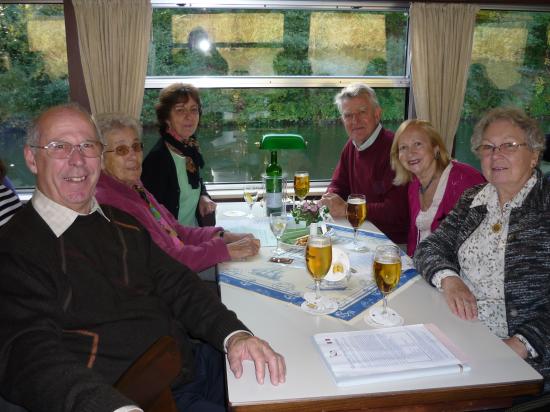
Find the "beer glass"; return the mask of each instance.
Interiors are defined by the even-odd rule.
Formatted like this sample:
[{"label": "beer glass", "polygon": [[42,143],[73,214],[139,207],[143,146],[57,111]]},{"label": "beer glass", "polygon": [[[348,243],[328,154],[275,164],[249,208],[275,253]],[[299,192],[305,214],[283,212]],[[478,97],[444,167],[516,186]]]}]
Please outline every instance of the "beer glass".
[{"label": "beer glass", "polygon": [[245,184],[243,188],[243,195],[245,200],[249,207],[249,212],[247,216],[248,218],[252,219],[254,216],[252,212],[253,206],[257,200],[261,190],[260,185],[254,184]]},{"label": "beer glass", "polygon": [[352,247],[351,249],[359,252],[368,250],[365,246],[360,244],[358,240],[358,228],[363,224],[366,219],[367,215],[367,209],[365,196],[361,194],[350,194],[347,199],[346,212],[347,219],[350,224],[354,230],[354,237]]},{"label": "beer glass", "polygon": [[294,191],[296,196],[302,201],[306,198],[309,192],[310,188],[310,182],[309,173],[306,171],[297,171],[294,175]]},{"label": "beer glass", "polygon": [[307,311],[318,314],[325,314],[334,312],[337,308],[336,302],[321,296],[320,287],[321,282],[329,271],[332,263],[332,246],[330,237],[319,235],[309,235],[305,253],[306,266],[309,273],[315,283],[315,293],[313,297],[306,293],[303,297],[307,300],[302,304],[302,308]]},{"label": "beer glass", "polygon": [[284,252],[280,245],[280,239],[286,228],[288,220],[288,216],[286,212],[274,212],[270,214],[270,227],[272,232],[277,240],[277,246],[274,252],[274,256],[280,255]]},{"label": "beer glass", "polygon": [[370,308],[367,314],[368,318],[366,323],[383,326],[397,326],[403,324],[403,318],[394,310],[388,307],[387,300],[387,295],[395,289],[400,279],[401,271],[401,266],[400,249],[395,245],[383,245],[376,248],[373,266],[373,273],[374,279],[379,290],[383,296],[383,304],[382,309],[378,306]]}]

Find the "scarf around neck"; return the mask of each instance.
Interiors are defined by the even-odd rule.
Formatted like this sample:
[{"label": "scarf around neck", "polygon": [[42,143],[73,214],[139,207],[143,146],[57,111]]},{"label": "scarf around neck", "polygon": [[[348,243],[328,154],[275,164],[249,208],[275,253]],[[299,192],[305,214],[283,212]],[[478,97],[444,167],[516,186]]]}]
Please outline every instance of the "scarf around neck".
[{"label": "scarf around neck", "polygon": [[161,139],[175,149],[178,154],[186,157],[186,169],[189,183],[193,189],[197,189],[199,187],[200,179],[200,168],[204,168],[204,161],[199,149],[198,141],[194,135],[189,138],[188,142],[182,142],[178,140],[171,134],[167,131],[161,131]]}]

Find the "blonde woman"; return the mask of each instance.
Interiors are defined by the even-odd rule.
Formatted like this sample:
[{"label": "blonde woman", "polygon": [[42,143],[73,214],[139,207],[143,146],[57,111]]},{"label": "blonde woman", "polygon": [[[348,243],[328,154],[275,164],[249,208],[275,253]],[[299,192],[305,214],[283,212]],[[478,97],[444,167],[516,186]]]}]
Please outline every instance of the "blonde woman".
[{"label": "blonde woman", "polygon": [[433,232],[452,209],[464,191],[468,188],[485,181],[481,173],[474,168],[466,164],[451,160],[444,143],[438,133],[428,121],[412,119],[402,123],[396,132],[390,152],[391,165],[396,174],[394,185],[404,185],[409,183],[408,192],[410,222],[408,235],[407,250],[408,254],[412,256],[419,242]]}]

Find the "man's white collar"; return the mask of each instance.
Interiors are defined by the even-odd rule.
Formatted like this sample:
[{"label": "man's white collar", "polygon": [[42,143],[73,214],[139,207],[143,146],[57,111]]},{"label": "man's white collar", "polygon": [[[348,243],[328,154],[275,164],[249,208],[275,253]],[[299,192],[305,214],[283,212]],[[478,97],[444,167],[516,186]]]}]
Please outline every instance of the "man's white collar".
[{"label": "man's white collar", "polygon": [[[33,196],[31,200],[33,206],[37,212],[51,229],[57,237],[60,237],[74,222],[78,216],[84,215],[57,203],[49,198],[38,189],[35,189]],[[93,196],[89,215],[97,211],[107,220],[109,220],[104,213],[95,198]]]},{"label": "man's white collar", "polygon": [[382,126],[380,122],[373,132],[366,141],[365,141],[359,146],[356,145],[355,141],[352,141],[353,144],[358,151],[362,151],[366,149],[372,145],[374,143],[378,136],[382,128]]}]

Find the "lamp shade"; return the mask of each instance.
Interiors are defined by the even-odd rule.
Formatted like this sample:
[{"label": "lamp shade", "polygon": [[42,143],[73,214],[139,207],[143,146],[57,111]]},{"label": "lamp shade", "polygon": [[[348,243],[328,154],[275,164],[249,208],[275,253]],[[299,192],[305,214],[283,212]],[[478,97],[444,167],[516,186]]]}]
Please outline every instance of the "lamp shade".
[{"label": "lamp shade", "polygon": [[259,148],[267,150],[296,149],[302,149],[302,150],[306,148],[306,143],[304,139],[301,135],[295,134],[267,134],[263,135]]}]

